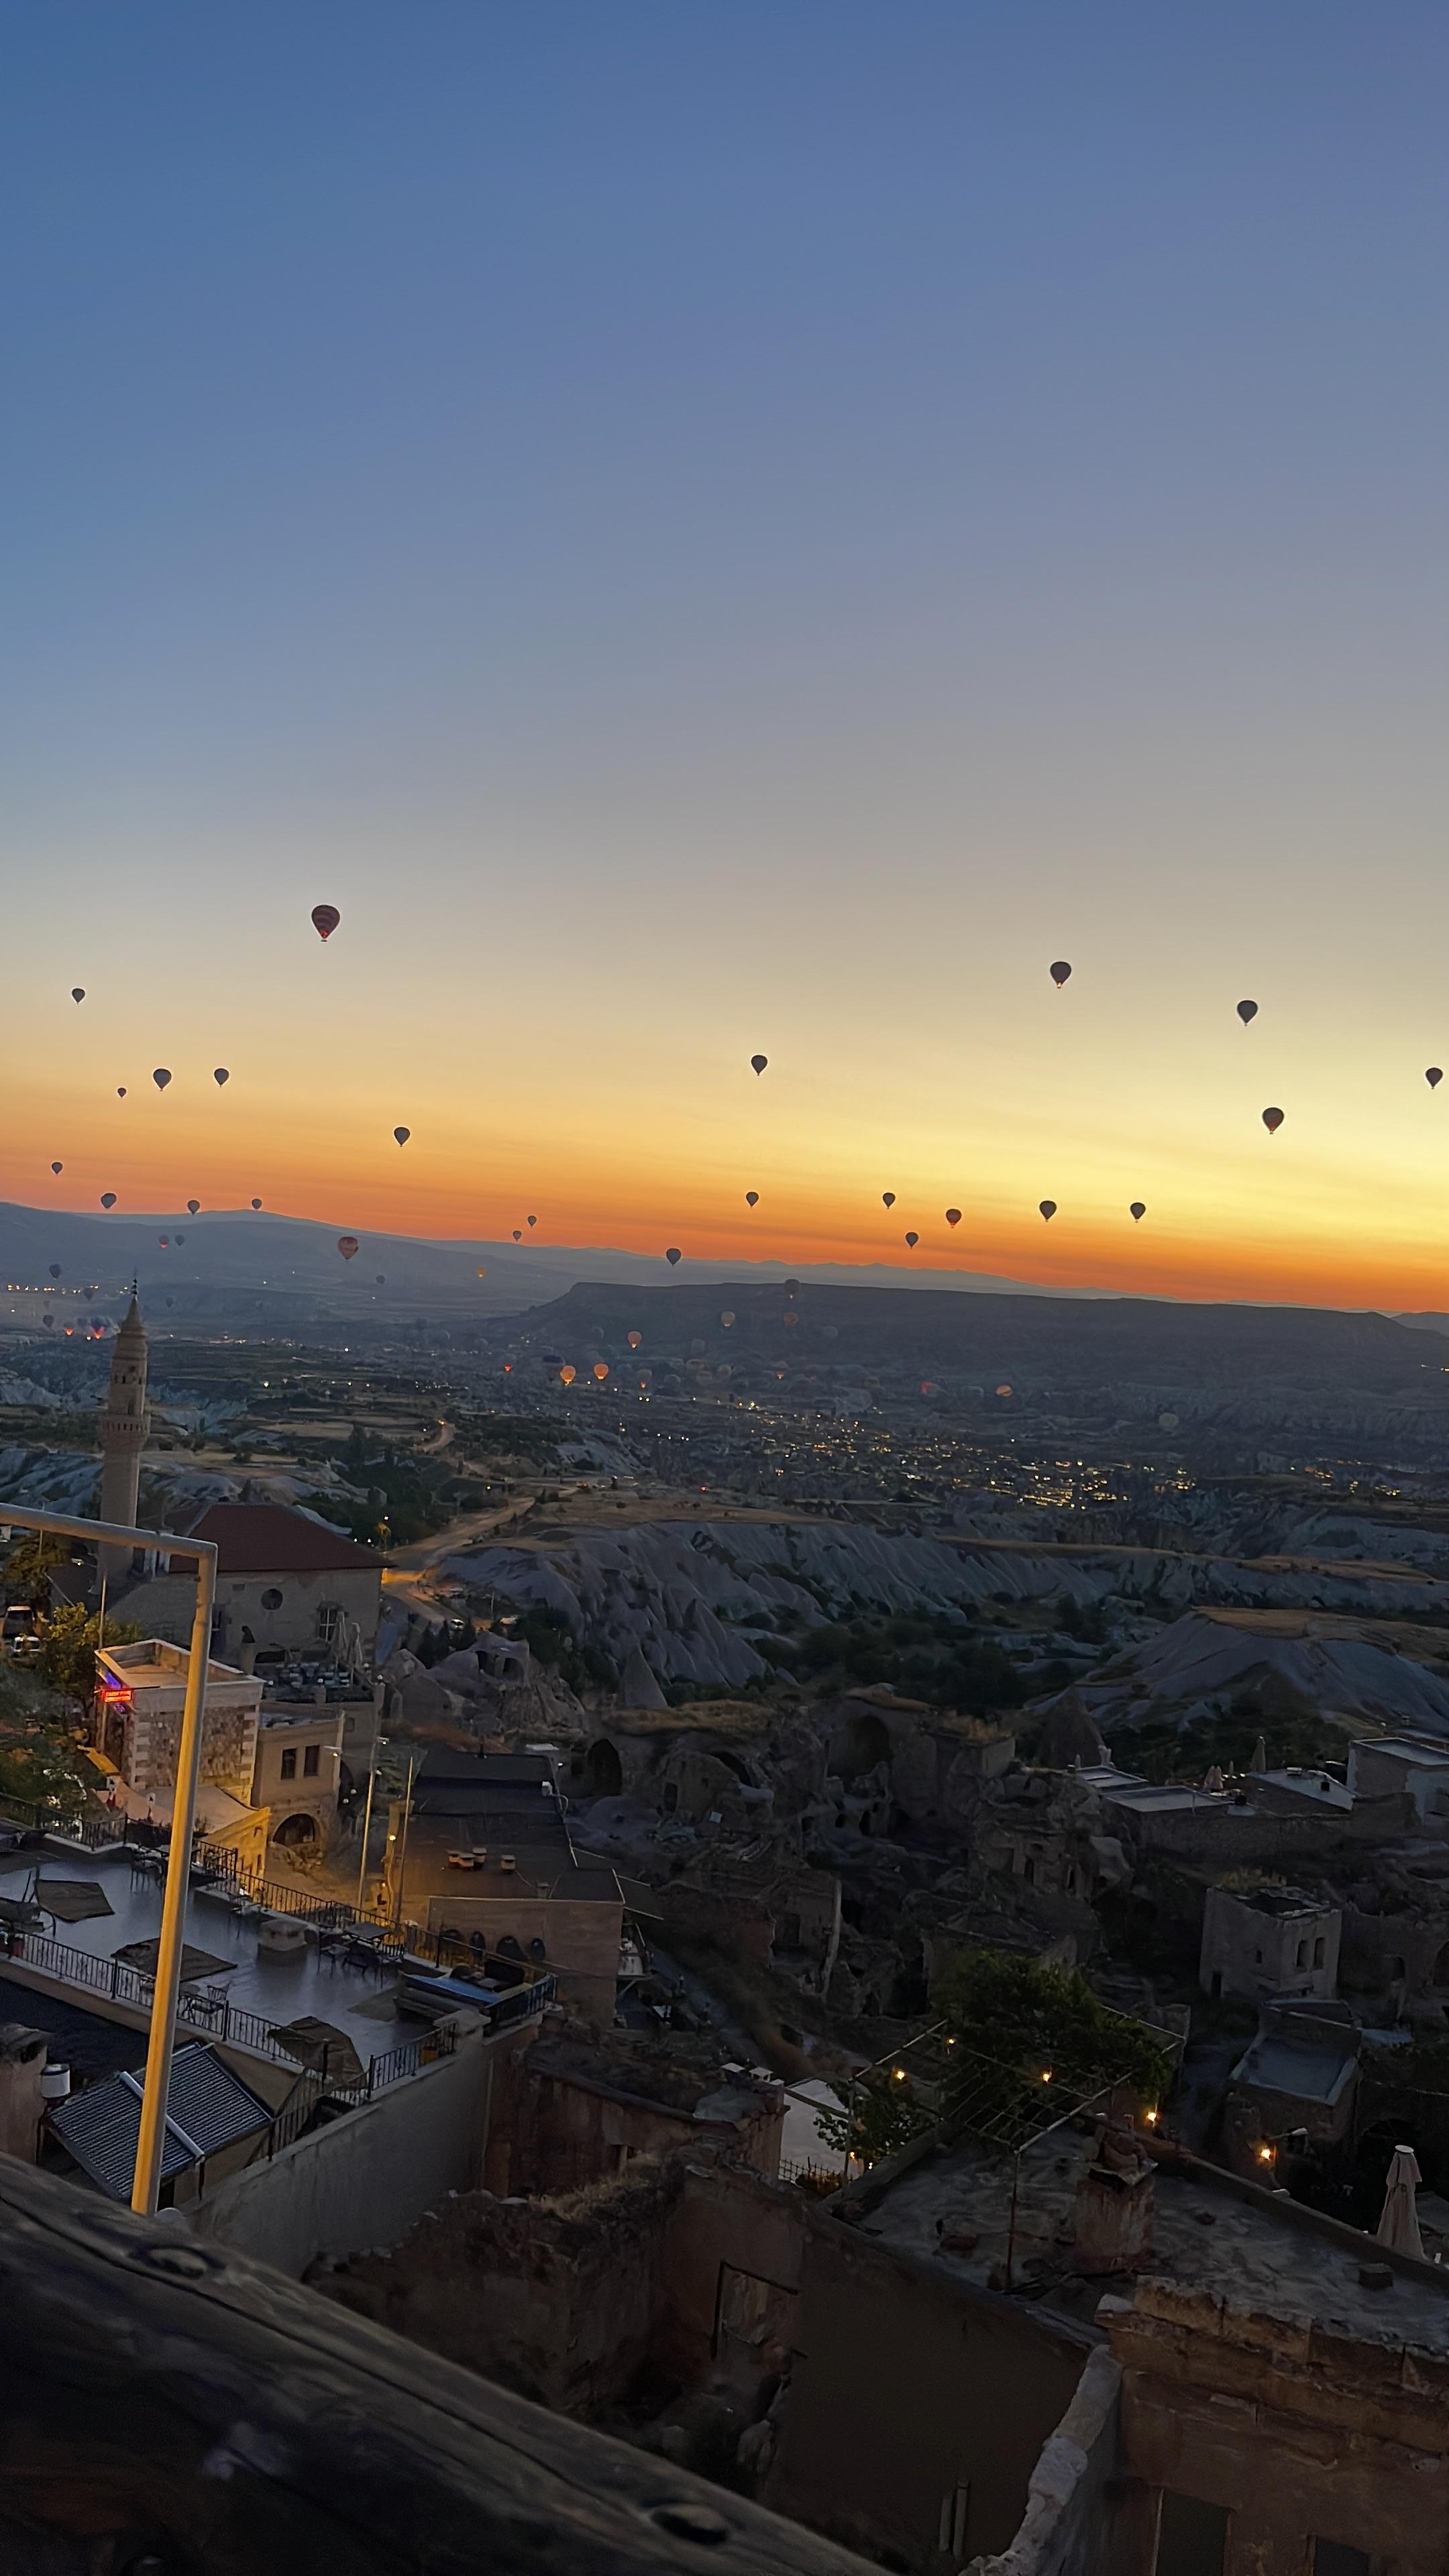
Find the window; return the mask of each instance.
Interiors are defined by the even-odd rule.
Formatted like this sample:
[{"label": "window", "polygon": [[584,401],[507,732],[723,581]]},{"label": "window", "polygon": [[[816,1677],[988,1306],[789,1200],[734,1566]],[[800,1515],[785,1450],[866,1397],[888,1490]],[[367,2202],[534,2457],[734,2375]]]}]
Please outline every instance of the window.
[{"label": "window", "polygon": [[305,1777],[314,1778],[319,1775],[320,1765],[320,1745],[312,1744],[304,1749],[303,1773]]},{"label": "window", "polygon": [[1157,2558],[1157,2576],[1223,2576],[1229,2516],[1226,2509],[1164,2490],[1163,2494]]},{"label": "window", "polygon": [[283,1607],[283,1595],[279,1588],[271,1587],[261,1595],[261,1607],[268,1612],[277,1612]]},{"label": "window", "polygon": [[284,1780],[295,1780],[297,1767],[297,1748],[289,1747],[282,1750],[280,1758],[280,1777]]},{"label": "window", "polygon": [[319,1642],[330,1645],[336,1642],[340,1632],[343,1616],[342,1608],[333,1602],[319,1605],[316,1615],[316,1632]]},{"label": "window", "polygon": [[1372,2576],[1371,2561],[1367,2555],[1352,2547],[1337,2541],[1319,2538],[1313,2542],[1312,2576]]},{"label": "window", "polygon": [[1319,1936],[1315,1938],[1313,1949],[1313,1964],[1315,1968],[1321,1968],[1325,1965],[1326,1953],[1326,1936]]},{"label": "window", "polygon": [[1298,1942],[1296,1956],[1296,1965],[1300,1970],[1308,1965],[1309,1949],[1308,1941],[1305,1939]]}]

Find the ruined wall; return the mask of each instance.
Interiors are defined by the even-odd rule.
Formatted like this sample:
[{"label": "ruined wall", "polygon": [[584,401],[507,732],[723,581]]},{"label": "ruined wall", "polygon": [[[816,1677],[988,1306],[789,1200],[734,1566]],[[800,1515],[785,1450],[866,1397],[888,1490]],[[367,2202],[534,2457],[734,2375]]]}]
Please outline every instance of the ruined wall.
[{"label": "ruined wall", "polygon": [[677,2148],[717,2142],[765,2173],[777,2170],[784,2113],[779,2097],[761,2093],[756,2116],[735,2122],[699,2120],[693,2104],[652,2100],[644,2090],[631,2091],[623,2068],[616,2083],[589,2077],[588,2071],[547,2067],[530,2053],[515,2057],[498,2092],[491,2120],[484,2178],[488,2189],[506,2197],[511,2191],[541,2196],[578,2191],[612,2178],[639,2157],[665,2155]]},{"label": "ruined wall", "polygon": [[416,2226],[392,2255],[365,2255],[315,2279],[316,2288],[443,2356],[561,2412],[593,2417],[627,2398],[651,2361],[664,2294],[667,2222],[682,2189],[682,2167],[677,2163],[639,2165],[606,2187],[553,2201],[505,2202],[479,2191],[445,2201]]},{"label": "ruined wall", "polygon": [[827,2216],[807,2234],[790,2394],[764,2502],[870,2555],[890,2552],[893,2562],[914,2570],[938,2566],[943,2512],[955,2513],[961,2488],[958,2555],[1005,2550],[1021,2524],[1038,2458],[1074,2396],[1090,2346],[1086,2337],[972,2286],[943,2268],[888,2251]]},{"label": "ruined wall", "polygon": [[1205,2291],[1161,2280],[1139,2282],[1134,2303],[1107,2299],[1099,2313],[1122,2373],[1122,2468],[1144,2486],[1222,2509],[1231,2516],[1228,2565],[1239,2576],[1303,2576],[1310,2538],[1330,2538],[1403,2576],[1442,2576],[1449,2539],[1449,2357],[1394,2340],[1392,2292],[1386,2292],[1382,2339],[1220,2300]]},{"label": "ruined wall", "polygon": [[1395,1984],[1402,1984],[1407,1995],[1415,1998],[1431,1988],[1449,1988],[1449,1915],[1442,1910],[1365,1913],[1350,1905],[1343,1908],[1340,1977],[1346,1990],[1382,1994]]}]

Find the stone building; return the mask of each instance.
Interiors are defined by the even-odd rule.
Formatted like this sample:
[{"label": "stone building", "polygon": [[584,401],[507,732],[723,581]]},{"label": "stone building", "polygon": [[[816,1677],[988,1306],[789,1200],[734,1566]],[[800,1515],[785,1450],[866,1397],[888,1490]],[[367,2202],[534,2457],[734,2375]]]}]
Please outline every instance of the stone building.
[{"label": "stone building", "polygon": [[[163,1639],[101,1649],[96,1658],[99,1684],[101,1749],[115,1764],[128,1788],[144,1793],[174,1786],[190,1653]],[[260,1682],[221,1662],[209,1662],[199,1777],[250,1803],[255,1767]]]},{"label": "stone building", "polygon": [[346,1711],[338,1705],[302,1706],[268,1703],[260,1709],[251,1797],[253,1805],[268,1809],[270,1838],[299,1853],[322,1852],[333,1839],[337,1822]]},{"label": "stone building", "polygon": [[[207,1506],[178,1535],[210,1541],[217,1547],[217,1573],[212,1650],[263,1676],[277,1674],[299,1658],[337,1664],[359,1675],[371,1675],[380,1616],[382,1557],[300,1511],[271,1504],[223,1503]],[[152,1575],[125,1590],[123,1615],[153,1633],[188,1639],[195,1591],[189,1571],[172,1573],[168,1559],[160,1558]]]},{"label": "stone building", "polygon": [[[110,1800],[136,1816],[163,1825],[171,1817],[190,1657],[188,1650],[163,1639],[155,1638],[97,1651],[96,1749],[113,1773]],[[269,1822],[266,1810],[252,1805],[261,1683],[230,1666],[209,1661],[196,1810],[197,1823],[209,1841],[231,1851],[247,1869],[262,1866]]]},{"label": "stone building", "polygon": [[1219,1886],[1206,1892],[1198,1982],[1209,1995],[1239,1995],[1257,1999],[1272,1997],[1331,1997],[1336,1993],[1341,1927],[1340,1909],[1293,1888],[1265,1885],[1240,1892]]}]

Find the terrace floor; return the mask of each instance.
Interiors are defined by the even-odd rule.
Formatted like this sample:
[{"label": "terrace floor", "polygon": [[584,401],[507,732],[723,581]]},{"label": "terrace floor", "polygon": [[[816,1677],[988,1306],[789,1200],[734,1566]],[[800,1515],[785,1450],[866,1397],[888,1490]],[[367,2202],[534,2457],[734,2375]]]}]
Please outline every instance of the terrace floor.
[{"label": "terrace floor", "polygon": [[[312,2015],[345,2032],[363,2064],[421,2033],[428,2025],[397,2010],[398,1974],[392,1965],[380,1970],[329,1958],[311,1933],[296,1956],[278,1960],[258,1957],[258,1923],[243,1918],[217,1894],[193,1887],[188,1900],[184,1938],[196,1948],[236,1963],[232,1971],[195,1980],[192,1992],[221,1994],[229,2007],[257,2015],[273,2027]],[[88,1881],[104,1890],[112,1913],[73,1923],[58,1920],[49,1936],[64,1947],[108,1960],[129,1943],[156,1937],[161,1925],[162,1891],[159,1879],[140,1873],[127,1851],[89,1852],[54,1844],[46,1849],[0,1852],[0,1896],[28,1896],[36,1868],[45,1880]]]}]

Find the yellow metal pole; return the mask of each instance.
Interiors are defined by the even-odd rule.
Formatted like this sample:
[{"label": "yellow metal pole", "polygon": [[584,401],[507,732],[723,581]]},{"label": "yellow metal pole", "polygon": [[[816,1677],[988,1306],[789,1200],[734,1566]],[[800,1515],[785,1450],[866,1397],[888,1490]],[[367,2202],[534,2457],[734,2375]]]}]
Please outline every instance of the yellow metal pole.
[{"label": "yellow metal pole", "polygon": [[183,1956],[192,1841],[203,1734],[216,1562],[214,1549],[198,1562],[195,1606],[175,1784],[171,1839],[154,1987],[147,2062],[131,2201],[133,2211],[150,2215],[157,2207],[164,2148],[165,2120]]},{"label": "yellow metal pole", "polygon": [[97,1546],[113,1543],[191,1560],[197,1568],[196,1602],[178,1758],[169,1864],[151,2012],[149,2045],[131,2203],[133,2210],[149,2216],[157,2207],[177,2001],[179,1994],[191,1846],[202,1740],[217,1553],[215,1545],[155,1531],[0,1504],[0,1525],[73,1536]]}]

